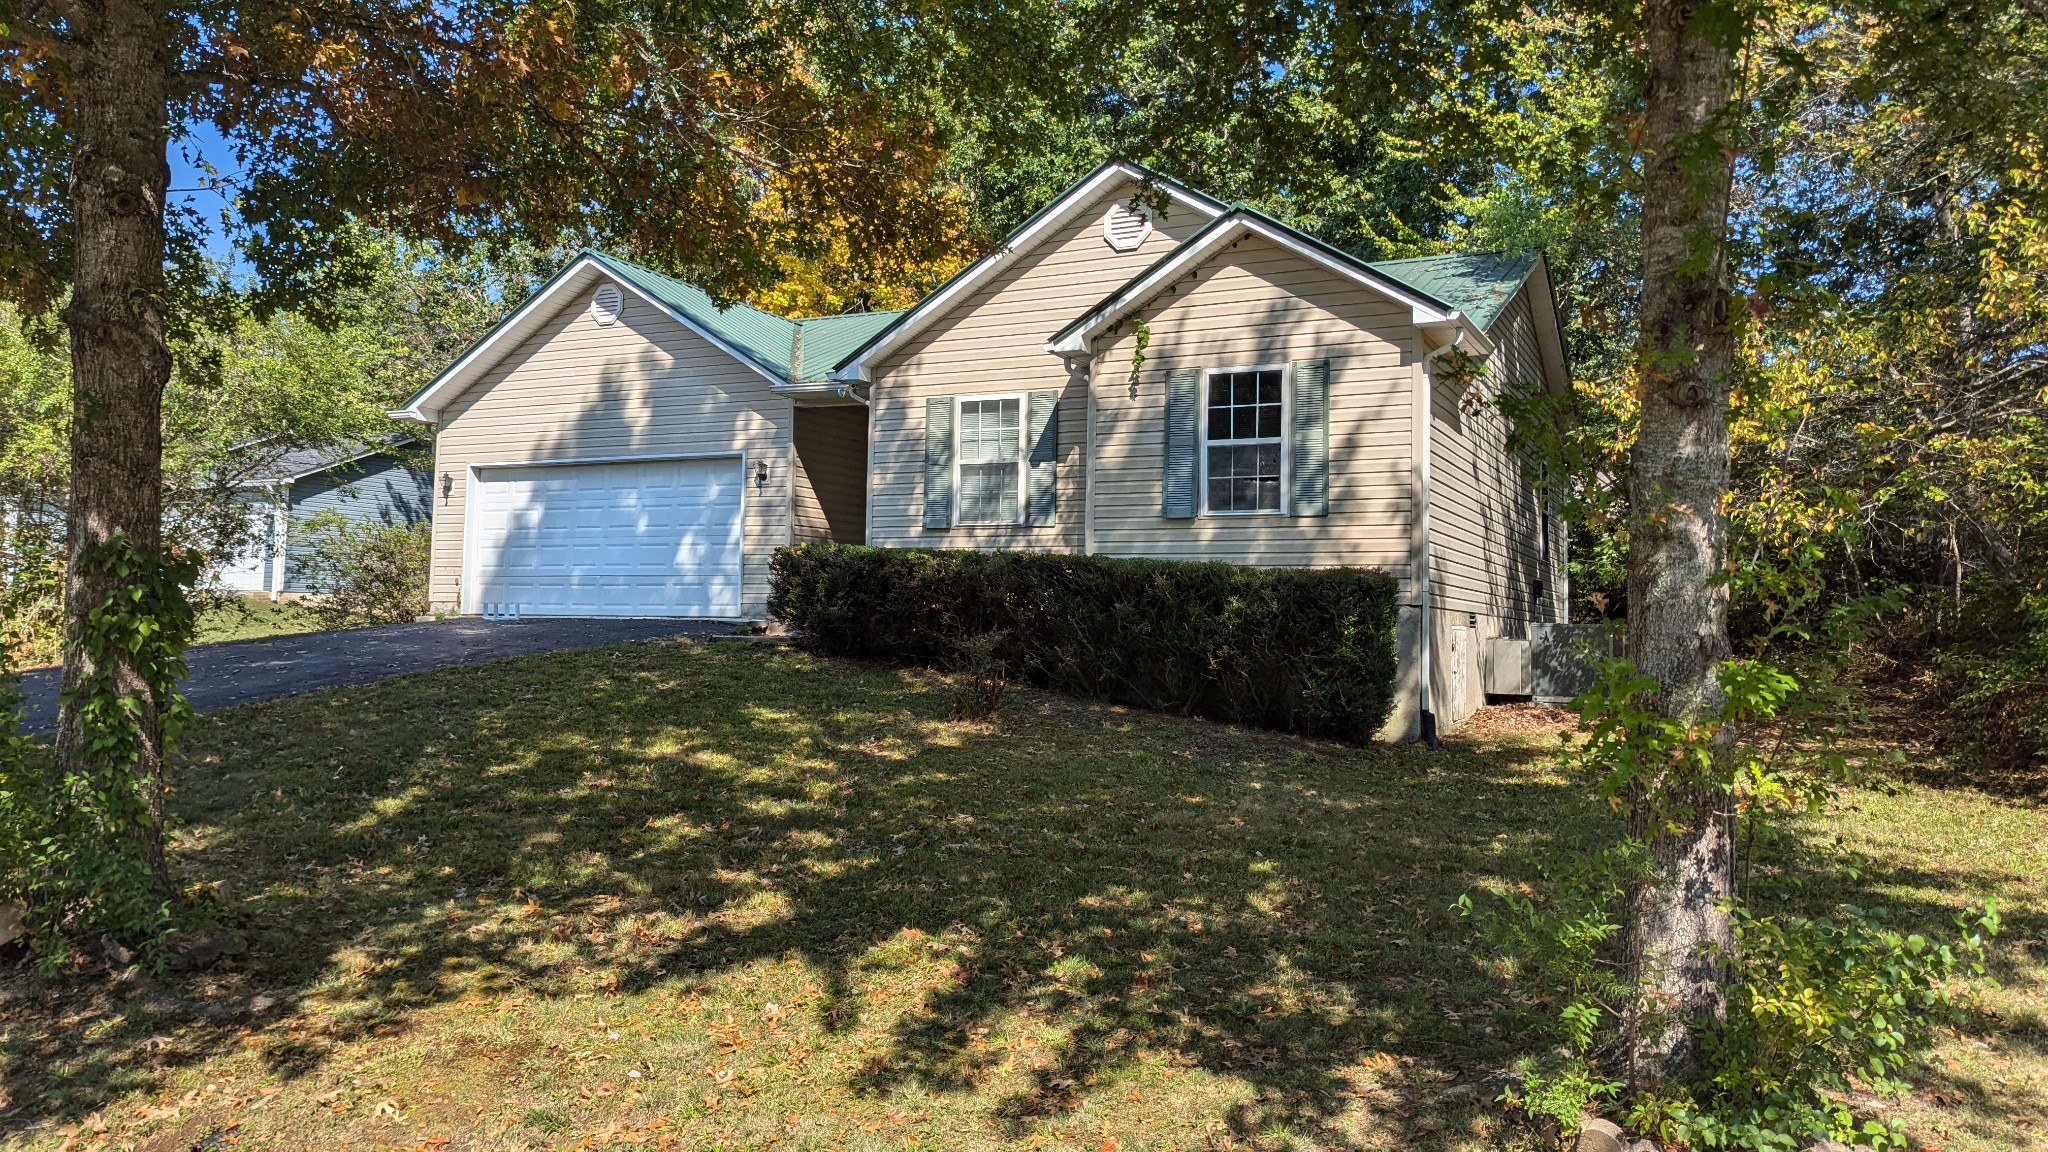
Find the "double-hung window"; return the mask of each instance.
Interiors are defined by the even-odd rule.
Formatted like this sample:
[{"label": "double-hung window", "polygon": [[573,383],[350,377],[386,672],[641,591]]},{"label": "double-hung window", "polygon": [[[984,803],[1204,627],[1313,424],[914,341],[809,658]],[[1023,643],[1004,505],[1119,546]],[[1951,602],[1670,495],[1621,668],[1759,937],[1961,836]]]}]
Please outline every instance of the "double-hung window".
[{"label": "double-hung window", "polygon": [[961,399],[957,419],[957,523],[964,525],[1015,524],[1021,521],[1023,437],[1023,398],[1018,396]]},{"label": "double-hung window", "polygon": [[1208,377],[1204,471],[1207,509],[1210,513],[1277,513],[1282,511],[1283,446],[1283,372],[1278,367],[1210,373]]}]

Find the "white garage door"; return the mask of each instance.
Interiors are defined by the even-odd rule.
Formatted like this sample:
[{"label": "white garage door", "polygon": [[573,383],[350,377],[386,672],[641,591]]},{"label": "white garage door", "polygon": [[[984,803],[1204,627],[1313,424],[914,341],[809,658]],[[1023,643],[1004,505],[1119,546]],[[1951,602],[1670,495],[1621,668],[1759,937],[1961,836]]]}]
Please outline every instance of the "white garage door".
[{"label": "white garage door", "polygon": [[740,616],[742,567],[741,462],[736,456],[723,458],[479,469],[472,505],[470,611],[589,616]]},{"label": "white garage door", "polygon": [[268,506],[251,503],[246,522],[244,542],[240,553],[223,558],[215,566],[213,576],[226,589],[243,592],[271,590],[273,582],[277,543],[273,538],[276,517]]}]

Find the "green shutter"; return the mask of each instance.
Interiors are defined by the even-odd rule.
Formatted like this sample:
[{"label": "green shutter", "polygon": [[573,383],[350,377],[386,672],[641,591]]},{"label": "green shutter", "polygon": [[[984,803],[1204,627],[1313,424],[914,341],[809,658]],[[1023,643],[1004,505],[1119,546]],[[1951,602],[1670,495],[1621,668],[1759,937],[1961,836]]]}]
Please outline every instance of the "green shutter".
[{"label": "green shutter", "polygon": [[1198,426],[1202,370],[1195,368],[1181,368],[1167,372],[1164,438],[1164,475],[1162,515],[1167,518],[1192,518],[1197,512],[1198,462]]},{"label": "green shutter", "polygon": [[1052,525],[1056,517],[1056,475],[1058,444],[1058,408],[1060,392],[1047,390],[1030,392],[1028,396],[1026,503],[1025,524],[1035,526]]},{"label": "green shutter", "polygon": [[951,527],[953,502],[952,483],[954,401],[952,397],[934,397],[927,400],[925,424],[925,474],[923,527],[929,530],[945,530]]},{"label": "green shutter", "polygon": [[1327,359],[1295,361],[1291,366],[1292,412],[1290,435],[1290,509],[1295,516],[1325,516],[1329,510],[1328,397],[1329,366]]}]

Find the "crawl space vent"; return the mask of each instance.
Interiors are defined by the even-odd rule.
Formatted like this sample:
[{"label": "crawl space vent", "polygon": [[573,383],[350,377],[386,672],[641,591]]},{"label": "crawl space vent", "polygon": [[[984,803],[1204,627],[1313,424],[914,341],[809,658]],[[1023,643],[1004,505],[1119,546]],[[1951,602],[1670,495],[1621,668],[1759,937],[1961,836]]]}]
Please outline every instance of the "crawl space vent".
[{"label": "crawl space vent", "polygon": [[1104,219],[1104,237],[1109,246],[1121,253],[1138,248],[1150,234],[1153,226],[1149,210],[1127,202],[1119,202],[1112,205]]},{"label": "crawl space vent", "polygon": [[590,306],[591,317],[600,325],[611,325],[618,319],[622,303],[621,295],[617,286],[608,283],[598,287],[593,295]]}]

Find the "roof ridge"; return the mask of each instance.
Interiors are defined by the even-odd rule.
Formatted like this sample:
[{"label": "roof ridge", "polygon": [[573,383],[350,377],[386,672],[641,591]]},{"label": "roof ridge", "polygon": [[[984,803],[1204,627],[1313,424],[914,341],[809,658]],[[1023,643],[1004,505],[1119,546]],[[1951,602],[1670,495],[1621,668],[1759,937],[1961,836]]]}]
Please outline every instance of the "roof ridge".
[{"label": "roof ridge", "polygon": [[735,300],[729,304],[721,305],[705,289],[694,283],[625,258],[594,249],[587,248],[583,250],[603,260],[689,288],[706,296],[720,312],[743,309],[756,315],[794,324],[799,323],[800,319],[788,317],[762,309],[743,300]]},{"label": "roof ridge", "polygon": [[898,315],[911,309],[869,309],[861,312],[847,312],[820,314],[800,317],[788,317],[793,323],[802,324],[819,320],[836,320],[857,317],[888,315]]},{"label": "roof ridge", "polygon": [[1380,259],[1368,262],[1375,264],[1391,264],[1412,263],[1446,259],[1482,257],[1489,257],[1505,260],[1517,259],[1535,252],[1535,248],[1512,256],[1503,248],[1481,248],[1404,257]]}]

